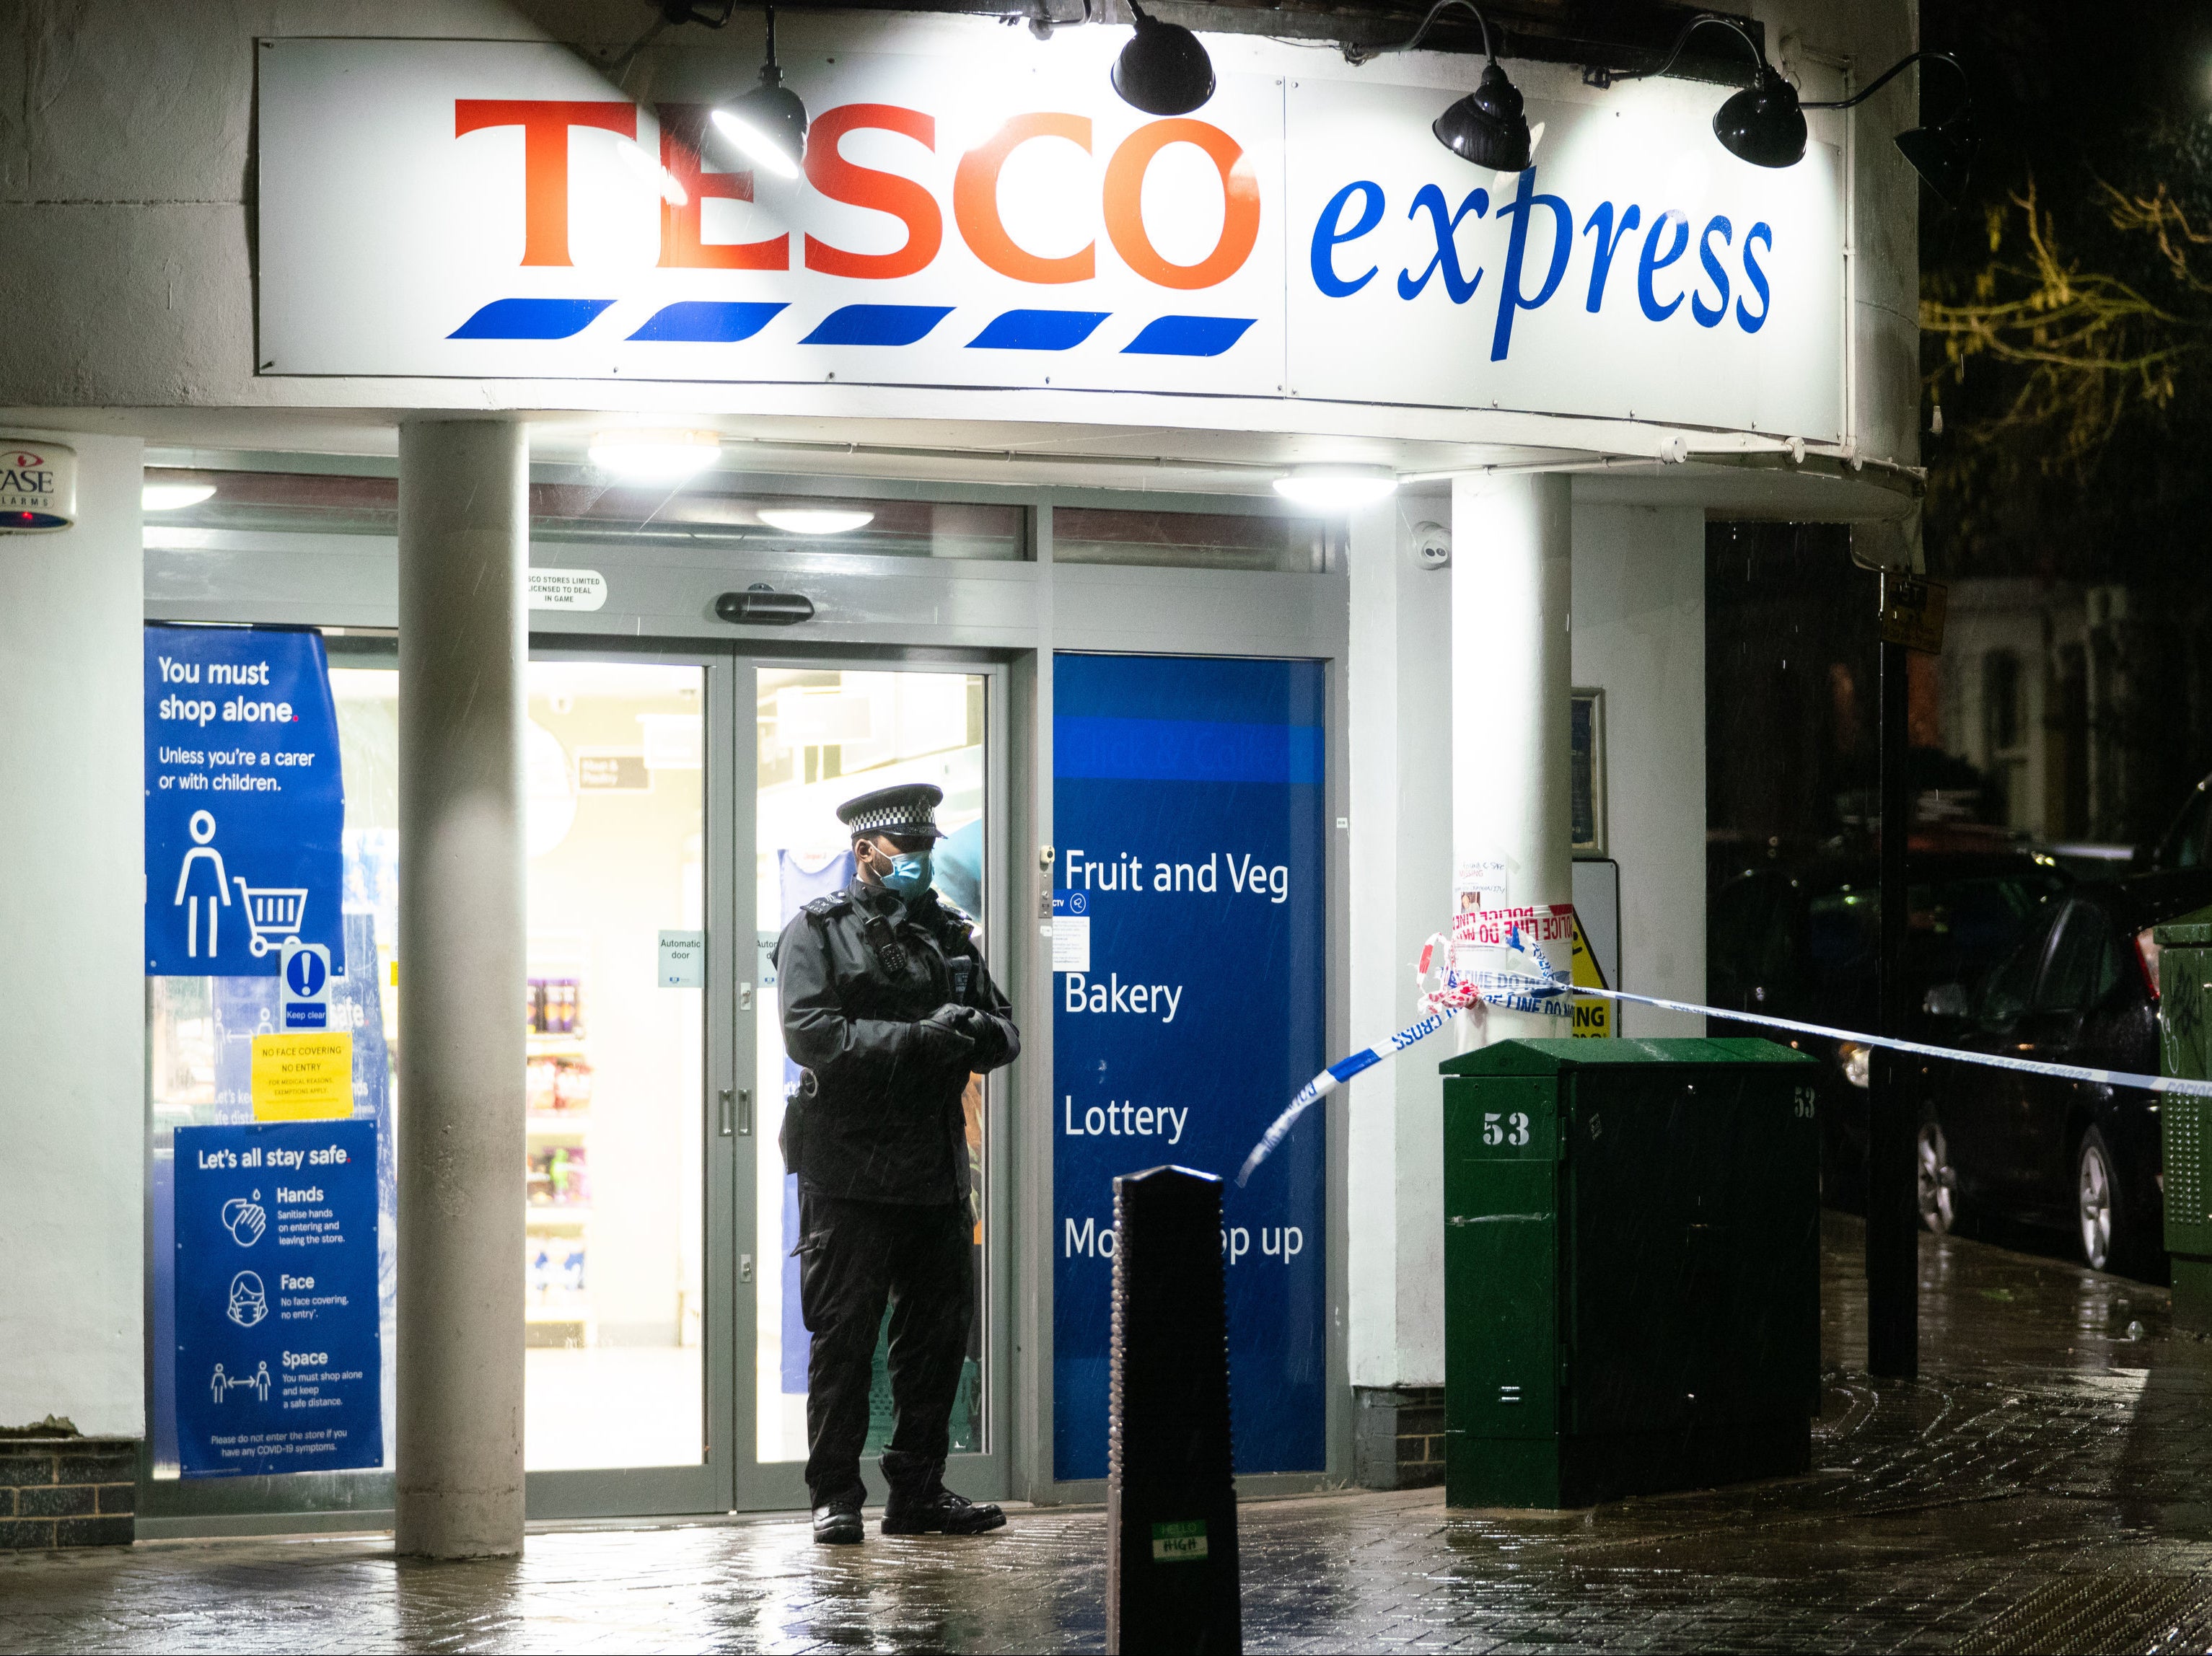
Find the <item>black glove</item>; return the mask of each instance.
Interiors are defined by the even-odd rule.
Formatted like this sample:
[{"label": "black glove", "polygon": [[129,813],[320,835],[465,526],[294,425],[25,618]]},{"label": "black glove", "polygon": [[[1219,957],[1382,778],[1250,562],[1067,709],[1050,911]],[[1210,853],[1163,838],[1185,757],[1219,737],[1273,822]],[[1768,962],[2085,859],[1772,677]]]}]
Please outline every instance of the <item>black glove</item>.
[{"label": "black glove", "polygon": [[913,1026],[917,1050],[926,1060],[949,1068],[963,1064],[975,1046],[975,1037],[963,1026],[964,1016],[970,1010],[947,1004]]}]

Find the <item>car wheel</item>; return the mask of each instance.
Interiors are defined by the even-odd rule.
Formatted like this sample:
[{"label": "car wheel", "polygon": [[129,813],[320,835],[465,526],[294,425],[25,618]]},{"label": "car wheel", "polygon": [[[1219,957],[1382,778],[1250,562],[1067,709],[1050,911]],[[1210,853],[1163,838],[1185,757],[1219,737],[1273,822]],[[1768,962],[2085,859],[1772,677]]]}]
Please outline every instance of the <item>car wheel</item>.
[{"label": "car wheel", "polygon": [[2102,1271],[2112,1267],[2118,1233],[2118,1182],[2111,1152],[2100,1131],[2093,1126],[2084,1134],[2076,1154],[2077,1224],[2085,1262],[2093,1269]]},{"label": "car wheel", "polygon": [[1917,1152],[1917,1204],[1921,1223],[1926,1230],[1939,1235],[1950,1234],[1956,1221],[1956,1176],[1948,1158],[1948,1143],[1940,1125],[1931,1120],[1923,1123],[1919,1131]]}]

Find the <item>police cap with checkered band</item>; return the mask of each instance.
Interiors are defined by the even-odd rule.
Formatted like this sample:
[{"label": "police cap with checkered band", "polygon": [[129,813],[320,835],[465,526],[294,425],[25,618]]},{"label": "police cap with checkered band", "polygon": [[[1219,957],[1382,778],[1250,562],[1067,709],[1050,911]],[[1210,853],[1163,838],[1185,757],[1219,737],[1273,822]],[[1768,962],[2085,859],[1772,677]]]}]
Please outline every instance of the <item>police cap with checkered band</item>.
[{"label": "police cap with checkered band", "polygon": [[837,816],[855,837],[882,834],[898,838],[943,838],[942,833],[934,822],[933,810],[943,799],[942,790],[930,784],[903,784],[876,790],[847,801],[837,809]]}]

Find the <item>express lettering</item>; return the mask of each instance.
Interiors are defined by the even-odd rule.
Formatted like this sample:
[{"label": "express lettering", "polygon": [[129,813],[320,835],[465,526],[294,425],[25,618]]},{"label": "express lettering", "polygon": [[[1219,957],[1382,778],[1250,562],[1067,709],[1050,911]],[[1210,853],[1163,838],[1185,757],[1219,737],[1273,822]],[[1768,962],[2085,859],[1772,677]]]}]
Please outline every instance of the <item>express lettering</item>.
[{"label": "express lettering", "polygon": [[[1639,229],[1642,241],[1633,251],[1636,304],[1650,322],[1666,322],[1685,306],[1698,327],[1717,329],[1729,313],[1734,285],[1729,254],[1734,253],[1745,294],[1757,300],[1756,312],[1741,297],[1733,305],[1736,325],[1746,333],[1758,333],[1772,311],[1771,282],[1759,252],[1772,254],[1774,231],[1765,221],[1753,223],[1738,243],[1731,219],[1717,213],[1708,219],[1693,242],[1701,276],[1688,282],[1667,274],[1692,252],[1689,220],[1677,209],[1661,209],[1647,222],[1640,204],[1600,202],[1575,234],[1576,210],[1559,195],[1538,192],[1536,167],[1519,173],[1515,197],[1492,215],[1486,191],[1474,190],[1449,213],[1443,190],[1431,183],[1416,191],[1406,216],[1425,222],[1435,249],[1422,268],[1401,270],[1395,284],[1400,300],[1418,300],[1437,276],[1450,304],[1468,304],[1483,281],[1483,269],[1465,273],[1456,237],[1463,220],[1510,220],[1504,270],[1500,272],[1491,361],[1504,360],[1510,353],[1516,315],[1544,307],[1564,286],[1580,241],[1588,244],[1589,261],[1583,308],[1592,315],[1602,311],[1615,261]],[[1309,263],[1315,287],[1326,297],[1347,298],[1364,290],[1380,268],[1345,252],[1383,224],[1388,203],[1384,187],[1370,179],[1343,185],[1319,212],[1310,234]],[[1550,217],[1549,252],[1540,274],[1528,269],[1530,226],[1540,213]]]},{"label": "express lettering", "polygon": [[[1160,287],[1187,291],[1217,287],[1243,268],[1257,244],[1262,215],[1258,182],[1242,146],[1219,128],[1200,120],[1173,118],[1152,121],[1127,136],[1106,160],[1100,186],[1101,215],[1109,243],[1131,271]],[[890,104],[856,103],[825,110],[810,125],[804,169],[806,185],[828,200],[885,214],[903,226],[903,242],[890,252],[858,252],[803,234],[800,260],[807,270],[853,279],[885,281],[917,274],[936,259],[945,236],[944,210],[926,185],[904,174],[860,165],[841,153],[842,140],[863,129],[891,132],[934,154],[937,121],[923,112]],[[485,130],[520,127],[523,135],[524,265],[570,265],[568,136],[573,129],[595,130],[635,142],[638,106],[623,100],[461,100],[455,101],[455,138]],[[1089,280],[1096,274],[1096,242],[1066,256],[1045,258],[1024,249],[1000,218],[997,198],[1000,174],[1015,149],[1037,139],[1060,139],[1088,155],[1093,141],[1090,118],[1059,111],[1012,116],[985,143],[963,155],[953,179],[953,221],[963,242],[986,267],[1018,282],[1050,285]],[[660,125],[660,161],[684,199],[662,204],[659,264],[662,267],[789,271],[793,255],[788,233],[750,243],[708,243],[702,239],[702,198],[754,200],[751,171],[710,172],[701,156],[707,115],[702,105],[655,105]],[[1176,143],[1194,146],[1213,164],[1224,195],[1223,224],[1213,249],[1193,264],[1176,264],[1158,252],[1144,219],[1145,180],[1156,157]]]}]

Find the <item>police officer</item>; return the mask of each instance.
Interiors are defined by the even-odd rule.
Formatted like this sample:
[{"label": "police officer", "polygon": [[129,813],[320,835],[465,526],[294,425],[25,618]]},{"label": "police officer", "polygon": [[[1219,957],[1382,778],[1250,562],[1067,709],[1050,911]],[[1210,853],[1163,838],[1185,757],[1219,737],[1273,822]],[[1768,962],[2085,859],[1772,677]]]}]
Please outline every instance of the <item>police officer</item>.
[{"label": "police officer", "polygon": [[867,1430],[873,1357],[887,1301],[895,1431],[879,1464],[890,1487],[883,1533],[980,1533],[1005,1523],[998,1506],[973,1504],[944,1486],[949,1425],[976,1307],[963,1094],[969,1076],[1010,1063],[1020,1049],[1010,1006],[985,969],[967,917],[940,899],[931,885],[938,787],[906,784],[849,799],[836,813],[851,831],[857,877],[848,889],[807,902],[782,932],[775,951],[786,1048],[803,1078],[786,1112],[782,1148],[799,1185],[800,1309],[810,1334],[807,1477],[817,1543],[862,1541],[860,1456]]}]

